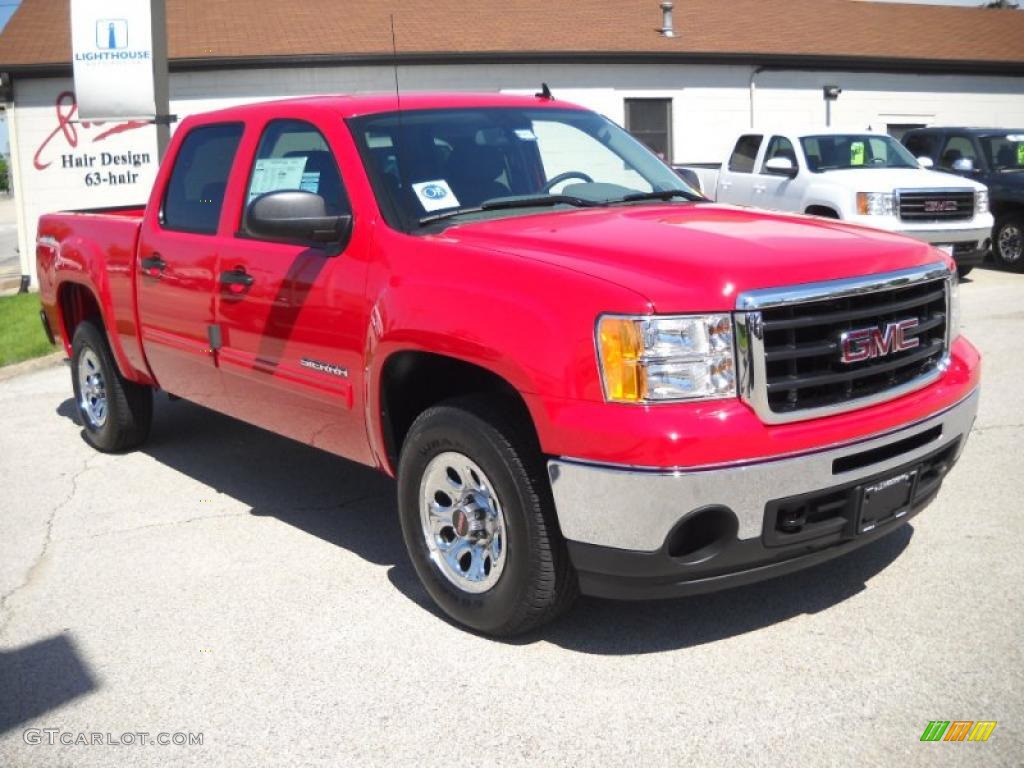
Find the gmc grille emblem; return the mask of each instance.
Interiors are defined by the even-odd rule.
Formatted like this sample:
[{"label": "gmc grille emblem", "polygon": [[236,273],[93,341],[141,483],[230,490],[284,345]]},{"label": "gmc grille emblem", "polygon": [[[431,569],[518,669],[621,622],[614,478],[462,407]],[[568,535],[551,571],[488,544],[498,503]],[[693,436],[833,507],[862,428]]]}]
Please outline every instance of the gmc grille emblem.
[{"label": "gmc grille emblem", "polygon": [[955,212],[959,209],[956,200],[924,200],[924,211],[928,213]]},{"label": "gmc grille emblem", "polygon": [[886,324],[883,329],[876,326],[848,331],[843,333],[840,338],[840,359],[845,365],[876,358],[885,357],[893,353],[917,348],[920,344],[920,340],[917,336],[907,337],[907,333],[919,325],[918,318],[910,318]]}]

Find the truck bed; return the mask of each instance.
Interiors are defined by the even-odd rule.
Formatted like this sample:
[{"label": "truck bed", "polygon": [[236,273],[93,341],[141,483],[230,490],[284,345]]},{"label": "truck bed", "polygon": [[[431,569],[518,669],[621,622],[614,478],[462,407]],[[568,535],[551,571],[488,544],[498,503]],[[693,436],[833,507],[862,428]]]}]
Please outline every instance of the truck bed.
[{"label": "truck bed", "polygon": [[[137,325],[134,283],[135,259],[144,210],[144,206],[123,206],[56,213],[40,216],[36,252],[41,305],[53,330],[60,328],[66,312],[87,310],[69,305],[73,283],[89,289],[91,296],[104,297],[99,310],[108,329],[117,329],[111,335],[110,342],[116,358],[126,374],[142,360],[136,336]],[[59,297],[56,288],[58,267],[63,274],[64,285]],[[70,348],[65,342],[66,351],[70,356]]]}]

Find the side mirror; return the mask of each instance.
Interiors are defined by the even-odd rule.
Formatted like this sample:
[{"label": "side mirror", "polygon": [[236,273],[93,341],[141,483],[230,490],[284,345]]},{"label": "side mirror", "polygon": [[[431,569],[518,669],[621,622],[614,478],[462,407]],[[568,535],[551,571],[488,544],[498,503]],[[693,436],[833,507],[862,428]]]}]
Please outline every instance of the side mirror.
[{"label": "side mirror", "polygon": [[973,159],[962,157],[955,160],[952,164],[951,169],[958,172],[973,172],[975,169]]},{"label": "side mirror", "polygon": [[787,157],[775,157],[766,161],[763,167],[765,173],[773,175],[784,176],[790,178],[797,176],[798,171],[797,167],[791,159]]},{"label": "side mirror", "polygon": [[322,197],[312,192],[296,191],[277,191],[264,194],[257,198],[248,206],[243,226],[245,233],[256,238],[288,241],[302,243],[345,243],[351,232],[353,220],[352,215],[327,215],[326,202]]},{"label": "side mirror", "polygon": [[921,156],[917,158],[920,167],[924,169],[930,169],[934,168],[934,162],[931,157],[925,156]]}]

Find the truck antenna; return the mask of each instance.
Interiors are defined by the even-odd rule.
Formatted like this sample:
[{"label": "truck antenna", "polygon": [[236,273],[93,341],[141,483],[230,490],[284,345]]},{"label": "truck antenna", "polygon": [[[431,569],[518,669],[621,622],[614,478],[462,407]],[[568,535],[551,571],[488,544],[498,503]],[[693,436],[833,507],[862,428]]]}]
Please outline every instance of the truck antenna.
[{"label": "truck antenna", "polygon": [[542,87],[541,91],[535,94],[535,97],[541,99],[550,101],[554,99],[551,91],[547,83],[542,83]]},{"label": "truck antenna", "polygon": [[404,186],[403,179],[402,149],[404,133],[399,82],[398,59],[394,14],[390,14],[390,25],[393,59],[393,68],[396,98],[398,132],[394,140],[395,160],[397,166],[398,180],[400,186]]},{"label": "truck antenna", "polygon": [[399,115],[401,111],[398,64],[398,59],[394,15],[390,14],[390,27],[393,58],[393,68],[396,98]]}]

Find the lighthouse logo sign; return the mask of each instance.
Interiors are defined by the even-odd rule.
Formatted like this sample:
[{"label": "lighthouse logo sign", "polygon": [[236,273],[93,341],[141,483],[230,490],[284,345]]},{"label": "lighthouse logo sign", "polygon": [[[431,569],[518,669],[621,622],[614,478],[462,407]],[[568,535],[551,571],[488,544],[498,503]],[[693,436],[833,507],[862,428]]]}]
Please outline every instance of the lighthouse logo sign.
[{"label": "lighthouse logo sign", "polygon": [[150,3],[146,0],[70,0],[74,89],[78,106],[78,118],[84,120],[114,120],[118,118],[146,118],[156,114],[154,93],[153,22]]},{"label": "lighthouse logo sign", "polygon": [[128,24],[126,19],[99,19],[96,24],[96,47],[101,50],[120,50],[128,47]]}]

